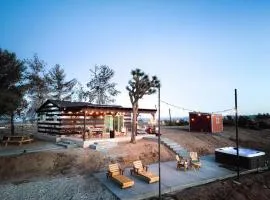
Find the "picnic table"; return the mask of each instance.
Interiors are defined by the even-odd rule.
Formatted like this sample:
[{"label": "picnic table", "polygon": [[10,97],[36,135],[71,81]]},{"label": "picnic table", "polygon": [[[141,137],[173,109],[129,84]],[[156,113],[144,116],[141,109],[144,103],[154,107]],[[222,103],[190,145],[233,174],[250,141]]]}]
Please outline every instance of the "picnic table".
[{"label": "picnic table", "polygon": [[34,139],[29,135],[17,135],[15,136],[4,136],[2,140],[2,144],[5,146],[7,146],[9,144],[16,144],[21,145],[25,143],[29,143],[27,142],[31,143]]},{"label": "picnic table", "polygon": [[93,128],[92,127],[91,132],[94,137],[101,137],[102,139],[103,133],[103,128]]}]

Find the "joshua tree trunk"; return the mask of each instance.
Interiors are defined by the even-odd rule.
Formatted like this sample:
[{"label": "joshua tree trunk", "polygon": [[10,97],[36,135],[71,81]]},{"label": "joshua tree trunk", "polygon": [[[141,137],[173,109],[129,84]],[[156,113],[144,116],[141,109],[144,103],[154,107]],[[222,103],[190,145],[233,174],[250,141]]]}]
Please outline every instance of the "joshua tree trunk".
[{"label": "joshua tree trunk", "polygon": [[138,107],[138,103],[134,103],[133,107],[133,111],[132,124],[132,128],[131,139],[131,143],[136,143],[136,139],[137,125],[137,121]]}]

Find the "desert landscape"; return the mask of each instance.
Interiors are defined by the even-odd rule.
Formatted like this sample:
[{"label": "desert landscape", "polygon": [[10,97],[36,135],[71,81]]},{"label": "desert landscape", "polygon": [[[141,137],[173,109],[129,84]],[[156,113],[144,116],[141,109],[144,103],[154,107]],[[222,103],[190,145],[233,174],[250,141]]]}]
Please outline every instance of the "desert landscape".
[{"label": "desert landscape", "polygon": [[270,107],[268,101],[270,94],[267,89],[270,71],[269,65],[270,1],[215,1],[211,0],[189,1],[147,1],[143,0],[129,1],[118,0],[112,1],[14,1],[0,1],[0,109],[0,200],[32,200],[131,199],[157,199],[162,191],[162,199],[187,200],[207,199],[214,200],[270,200]]},{"label": "desert landscape", "polygon": [[[11,194],[20,194],[22,190],[27,194],[39,195],[41,199],[48,199],[48,193],[55,197],[51,199],[64,198],[58,193],[68,190],[69,196],[75,199],[84,199],[83,196],[90,196],[103,199],[111,199],[116,198],[109,191],[92,176],[93,173],[106,170],[109,163],[119,162],[123,168],[130,167],[133,161],[139,159],[146,164],[156,163],[158,160],[158,145],[156,141],[141,139],[135,145],[128,142],[121,142],[115,147],[106,152],[99,152],[88,148],[84,149],[83,148],[61,149],[57,150],[22,154],[18,155],[0,157],[0,178],[1,182],[0,189],[1,199],[8,199],[17,198]],[[195,199],[233,199],[237,200],[248,199],[255,199],[259,194],[260,199],[267,199],[270,197],[269,182],[270,172],[265,172],[246,175],[240,178],[241,184],[235,184],[232,179],[217,182],[169,194],[164,194],[164,198],[175,199],[186,199],[190,200]],[[216,147],[235,146],[235,131],[234,127],[226,127],[223,133],[217,134],[189,132],[185,127],[162,127],[161,131],[162,137],[166,137],[175,141],[190,151],[197,151],[200,156],[213,154]],[[270,130],[259,131],[241,128],[239,131],[240,146],[245,147],[249,147],[265,151],[269,160],[270,146]],[[161,144],[161,161],[170,161],[175,160],[175,154]],[[49,189],[52,185],[59,187],[57,194]],[[34,143],[25,145],[44,145],[43,141],[35,141]],[[25,147],[12,146],[4,147],[2,145],[0,150],[5,150],[5,148],[21,148]],[[44,187],[47,191],[46,195],[38,193]],[[33,186],[39,184],[39,189]],[[30,198],[26,194],[25,200]],[[7,193],[7,191],[15,191],[12,193]],[[61,182],[61,187],[56,183]]]}]

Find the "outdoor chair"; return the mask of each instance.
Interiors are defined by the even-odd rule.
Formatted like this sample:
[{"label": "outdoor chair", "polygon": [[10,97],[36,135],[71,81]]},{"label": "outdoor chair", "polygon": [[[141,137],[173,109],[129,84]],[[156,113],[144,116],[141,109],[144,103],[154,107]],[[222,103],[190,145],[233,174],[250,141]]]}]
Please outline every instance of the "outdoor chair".
[{"label": "outdoor chair", "polygon": [[151,172],[148,171],[148,166],[142,164],[141,160],[137,160],[139,161],[134,161],[133,164],[133,169],[131,169],[131,174],[133,174],[140,177],[144,180],[150,184],[151,183],[158,182],[159,180],[159,176],[156,175]]},{"label": "outdoor chair", "polygon": [[185,172],[187,168],[188,170],[188,161],[182,157],[181,157],[178,155],[176,155],[177,165],[176,164],[177,169],[184,168],[184,170]]},{"label": "outdoor chair", "polygon": [[107,175],[107,179],[110,178],[118,184],[119,184],[122,189],[126,188],[131,187],[134,185],[134,181],[123,175],[124,171],[124,170],[120,168],[118,164],[117,163],[115,164],[110,164],[106,175]]},{"label": "outdoor chair", "polygon": [[200,158],[198,156],[197,152],[190,152],[190,166],[195,169],[199,169],[201,166]]}]

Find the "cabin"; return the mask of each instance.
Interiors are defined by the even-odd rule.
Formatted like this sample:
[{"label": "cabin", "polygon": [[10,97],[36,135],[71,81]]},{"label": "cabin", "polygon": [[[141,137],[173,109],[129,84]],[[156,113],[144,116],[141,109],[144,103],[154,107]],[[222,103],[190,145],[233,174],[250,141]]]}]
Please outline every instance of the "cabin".
[{"label": "cabin", "polygon": [[202,113],[200,112],[190,112],[189,115],[189,130],[192,132],[204,132],[215,133],[219,133],[223,131],[223,118],[221,114]]},{"label": "cabin", "polygon": [[[89,139],[93,137],[108,138],[112,138],[118,136],[122,136],[127,134],[127,132],[131,130],[131,124],[132,108],[123,107],[118,105],[101,105],[93,104],[86,102],[77,102],[54,100],[48,100],[37,110],[38,120],[37,124],[38,126],[38,133],[40,133],[57,136],[62,135],[68,135],[77,136],[84,139]],[[138,113],[151,114],[152,117],[155,118],[156,109],[139,109]]]}]

